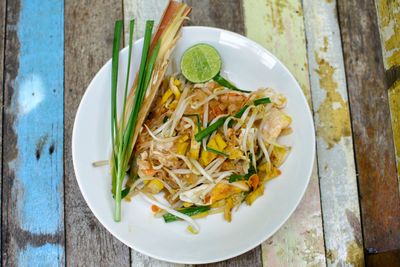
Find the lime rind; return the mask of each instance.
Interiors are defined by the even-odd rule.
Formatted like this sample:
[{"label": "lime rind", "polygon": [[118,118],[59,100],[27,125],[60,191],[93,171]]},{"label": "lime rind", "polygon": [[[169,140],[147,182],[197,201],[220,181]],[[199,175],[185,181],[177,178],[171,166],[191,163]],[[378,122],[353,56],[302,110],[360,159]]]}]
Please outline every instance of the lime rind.
[{"label": "lime rind", "polygon": [[202,44],[197,44],[187,49],[184,53],[181,60],[181,67],[182,73],[186,79],[194,83],[202,83],[210,80],[214,78],[220,71],[222,63],[221,58],[218,52],[215,48],[208,44]]}]

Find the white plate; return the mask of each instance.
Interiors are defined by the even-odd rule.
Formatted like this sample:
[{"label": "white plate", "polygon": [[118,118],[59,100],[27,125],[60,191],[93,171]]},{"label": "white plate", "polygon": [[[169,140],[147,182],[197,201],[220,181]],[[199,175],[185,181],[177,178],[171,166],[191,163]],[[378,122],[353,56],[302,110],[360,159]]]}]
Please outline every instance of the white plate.
[{"label": "white plate", "polygon": [[[130,203],[122,201],[122,222],[116,223],[113,219],[113,199],[110,193],[111,184],[108,167],[93,168],[91,162],[108,159],[110,148],[110,87],[111,59],[104,65],[91,82],[80,104],[75,121],[72,139],[72,156],[77,180],[81,191],[90,208],[101,223],[116,237],[130,247],[144,254],[162,260],[179,263],[194,264],[216,262],[239,255],[257,246],[276,232],[294,211],[303,196],[309,181],[313,165],[315,149],[314,130],[312,117],[304,95],[295,79],[283,64],[272,54],[256,43],[240,35],[216,28],[200,27],[185,27],[173,55],[174,60],[179,63],[182,53],[189,47],[200,42],[212,44],[220,53],[223,63],[223,74],[237,84],[240,88],[251,89],[262,87],[271,87],[285,94],[288,99],[287,112],[293,119],[292,125],[294,133],[284,140],[293,146],[290,154],[281,169],[282,175],[266,184],[265,194],[251,206],[242,205],[238,211],[233,213],[232,223],[225,222],[220,214],[197,220],[202,230],[198,235],[187,233],[185,222],[164,223],[163,219],[157,219],[153,217],[148,203],[137,197]],[[125,76],[128,52],[126,48],[120,52],[119,96],[121,100]],[[142,39],[134,43],[132,74],[136,73],[142,44]]]}]

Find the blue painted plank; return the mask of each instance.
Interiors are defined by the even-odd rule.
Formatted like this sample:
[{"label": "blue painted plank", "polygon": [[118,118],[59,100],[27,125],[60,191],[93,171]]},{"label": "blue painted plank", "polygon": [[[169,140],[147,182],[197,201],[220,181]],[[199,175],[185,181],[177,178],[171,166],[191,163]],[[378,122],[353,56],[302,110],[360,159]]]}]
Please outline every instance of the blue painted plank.
[{"label": "blue painted plank", "polygon": [[7,21],[7,32],[9,37],[6,44],[6,95],[4,145],[5,155],[4,159],[3,222],[3,252],[5,265],[34,266],[56,266],[64,265],[63,178],[63,107],[64,61],[64,0],[21,0],[19,1],[9,1],[9,21]]}]

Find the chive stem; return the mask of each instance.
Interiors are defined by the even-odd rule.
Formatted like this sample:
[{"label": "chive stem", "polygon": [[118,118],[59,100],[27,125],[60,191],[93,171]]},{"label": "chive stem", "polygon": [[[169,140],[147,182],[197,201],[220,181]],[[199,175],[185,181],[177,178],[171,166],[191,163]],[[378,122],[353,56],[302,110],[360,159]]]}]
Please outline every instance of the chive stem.
[{"label": "chive stem", "polygon": [[[184,214],[188,216],[193,216],[207,211],[210,210],[210,206],[195,206],[191,207],[179,209],[177,211]],[[180,220],[180,218],[172,214],[168,213],[164,215],[163,216],[164,220],[166,223],[173,222],[179,220]]]},{"label": "chive stem", "polygon": [[241,89],[238,88],[229,81],[224,78],[219,73],[212,79],[216,82],[222,86],[226,87],[227,88],[232,90],[241,92],[246,93],[251,93],[251,91],[249,91]]},{"label": "chive stem", "polygon": [[[195,139],[197,142],[201,142],[201,140],[215,131],[224,124],[225,120],[230,116],[226,116],[219,119],[217,121],[210,125],[206,128],[200,131],[195,135]],[[268,103],[272,103],[271,102],[270,98],[263,98],[252,101],[255,106],[262,104]],[[236,118],[240,118],[248,107],[251,105],[247,104],[241,108],[234,116]]]}]

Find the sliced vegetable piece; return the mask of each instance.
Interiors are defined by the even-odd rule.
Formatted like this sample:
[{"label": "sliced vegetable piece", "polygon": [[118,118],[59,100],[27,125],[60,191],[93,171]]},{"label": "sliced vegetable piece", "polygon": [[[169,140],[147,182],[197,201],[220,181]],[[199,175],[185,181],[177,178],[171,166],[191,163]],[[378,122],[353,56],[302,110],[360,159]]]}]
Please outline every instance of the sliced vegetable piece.
[{"label": "sliced vegetable piece", "polygon": [[[192,207],[184,208],[177,210],[179,212],[191,217],[193,216],[207,211],[210,210],[210,206],[194,206]],[[181,219],[170,213],[166,213],[168,214],[163,215],[164,220],[166,223],[173,222]]]},{"label": "sliced vegetable piece", "polygon": [[[198,132],[195,136],[196,141],[201,142],[201,140],[215,131],[224,124],[225,120],[229,117],[228,116],[218,119],[217,121],[210,125],[206,128]],[[249,105],[245,105],[233,116],[236,118],[240,118],[248,107],[249,107]],[[262,104],[266,103],[270,103],[270,99],[268,98],[261,98],[260,100],[259,98],[257,104],[256,103],[257,100],[254,101],[254,105],[259,105]],[[229,124],[229,126],[232,126],[233,122],[232,120]]]},{"label": "sliced vegetable piece", "polygon": [[226,202],[226,204],[224,208],[224,219],[229,222],[231,222],[232,218],[232,210],[234,206],[234,200],[233,202],[232,198],[228,198]]},{"label": "sliced vegetable piece", "polygon": [[246,93],[251,93],[251,91],[249,91],[241,89],[238,88],[229,81],[224,78],[219,73],[212,79],[216,82],[222,86],[226,87],[227,88],[232,90],[241,92]]},{"label": "sliced vegetable piece", "polygon": [[252,205],[256,199],[264,194],[264,186],[262,183],[256,190],[252,192],[247,195],[246,200],[245,200],[248,205]]},{"label": "sliced vegetable piece", "polygon": [[212,152],[212,153],[226,157],[229,157],[229,155],[225,153],[212,148],[207,146],[206,149],[207,147],[207,151]]}]

